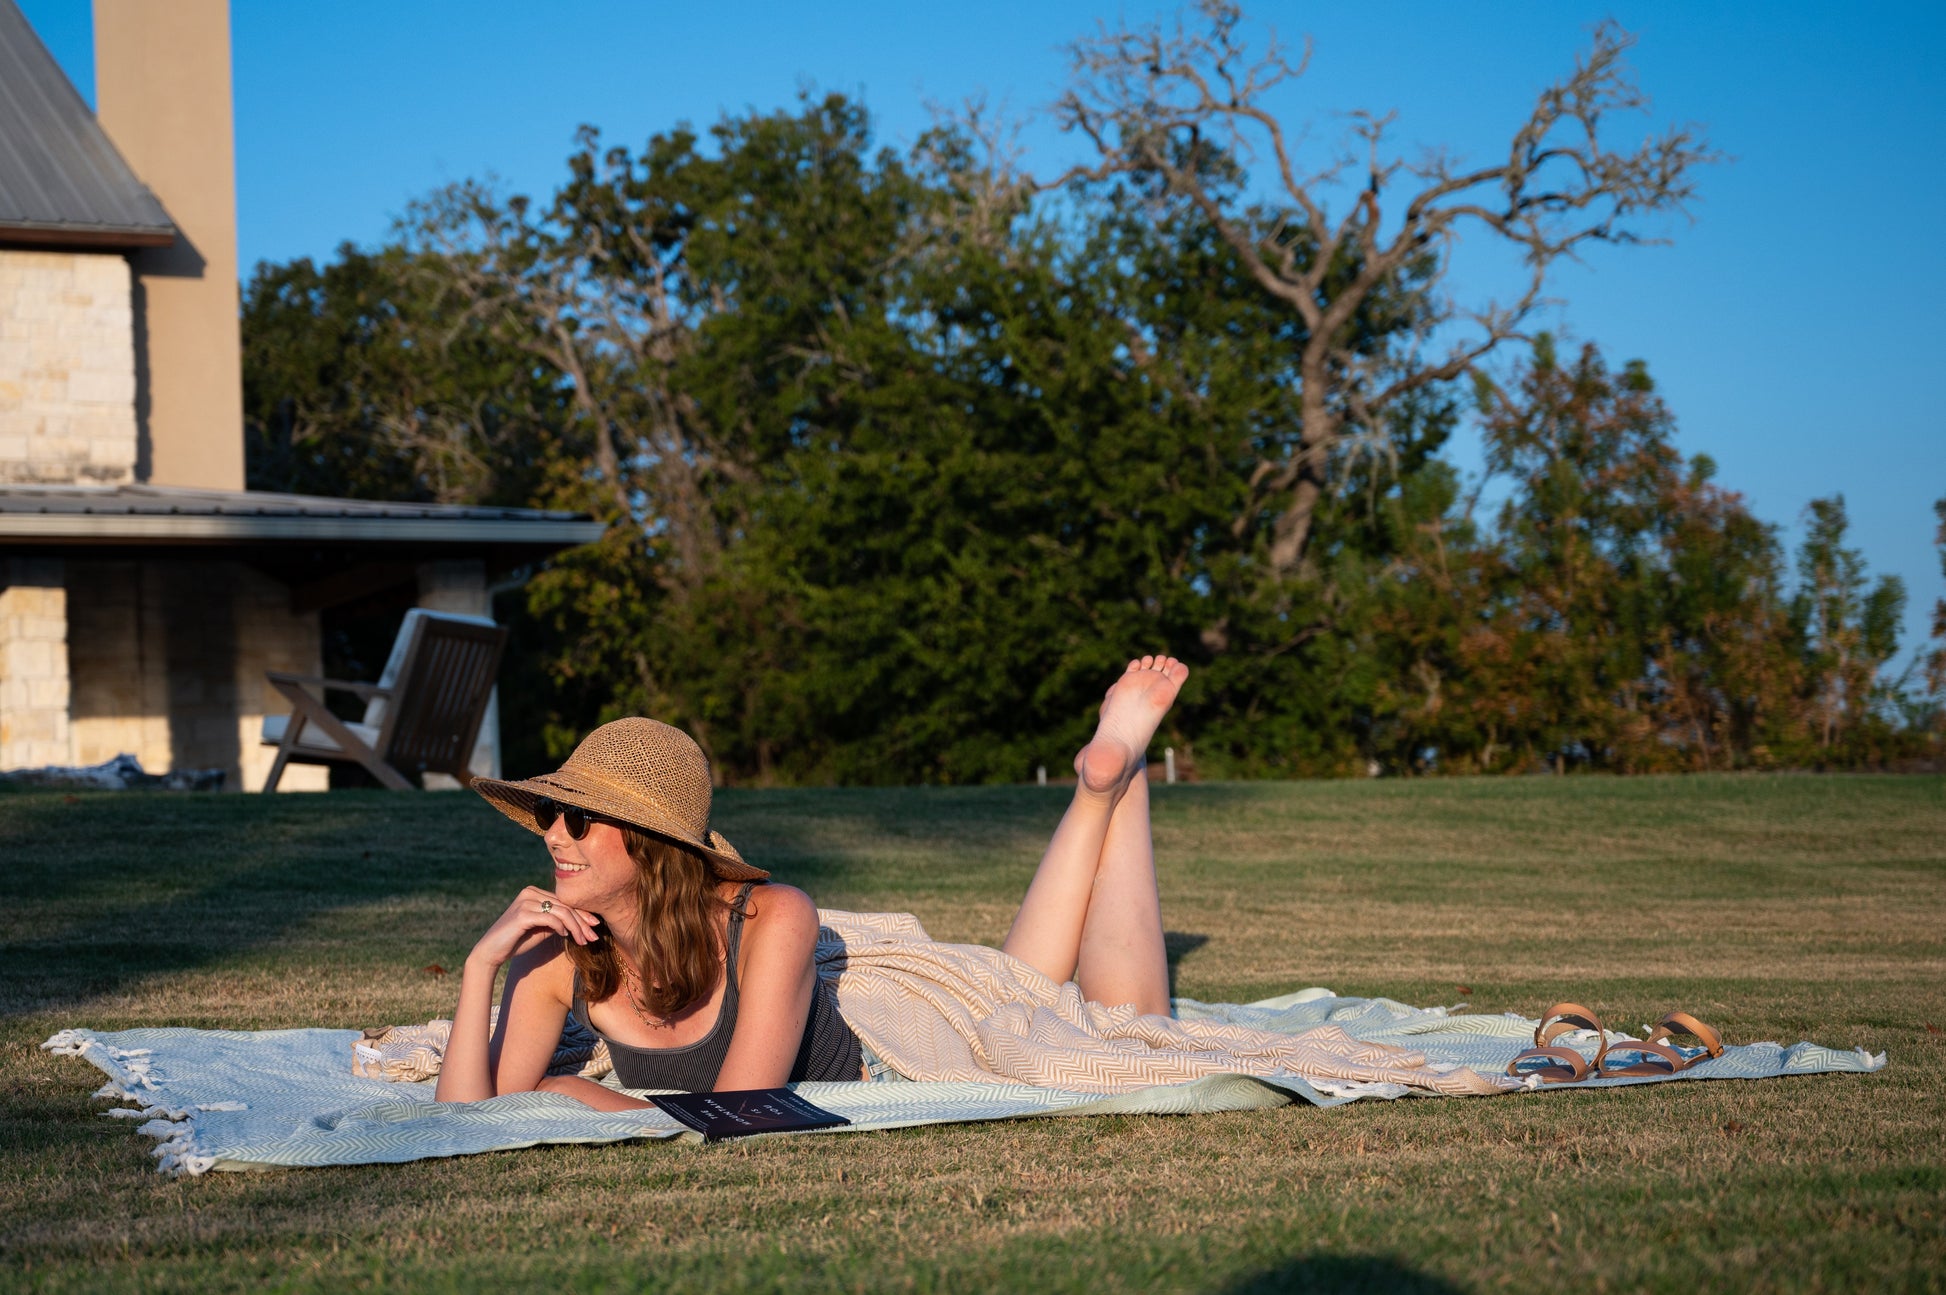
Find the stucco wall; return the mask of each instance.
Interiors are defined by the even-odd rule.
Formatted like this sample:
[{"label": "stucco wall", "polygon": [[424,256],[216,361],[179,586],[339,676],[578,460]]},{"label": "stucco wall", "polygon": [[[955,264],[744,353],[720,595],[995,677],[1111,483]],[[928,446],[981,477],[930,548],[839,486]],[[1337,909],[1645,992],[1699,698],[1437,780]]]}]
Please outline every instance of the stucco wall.
[{"label": "stucco wall", "polygon": [[130,269],[118,254],[0,250],[0,483],[122,484],[134,480],[138,448],[135,406],[135,369]]},{"label": "stucco wall", "polygon": [[183,237],[169,247],[142,249],[132,259],[143,296],[145,365],[143,402],[153,457],[145,477],[152,484],[240,490],[245,486],[230,30],[231,0],[96,0],[93,7],[98,121],[130,166],[165,207]]}]

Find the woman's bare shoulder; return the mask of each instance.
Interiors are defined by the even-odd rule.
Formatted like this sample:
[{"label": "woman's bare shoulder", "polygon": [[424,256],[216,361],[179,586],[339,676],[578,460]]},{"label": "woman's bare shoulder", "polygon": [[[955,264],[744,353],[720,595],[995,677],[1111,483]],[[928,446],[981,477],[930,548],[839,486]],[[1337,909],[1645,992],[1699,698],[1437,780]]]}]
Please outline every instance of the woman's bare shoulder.
[{"label": "woman's bare shoulder", "polygon": [[783,883],[768,882],[753,888],[746,906],[746,925],[749,934],[758,938],[776,938],[771,934],[802,937],[807,931],[814,941],[818,924],[817,909],[809,895],[797,888]]}]

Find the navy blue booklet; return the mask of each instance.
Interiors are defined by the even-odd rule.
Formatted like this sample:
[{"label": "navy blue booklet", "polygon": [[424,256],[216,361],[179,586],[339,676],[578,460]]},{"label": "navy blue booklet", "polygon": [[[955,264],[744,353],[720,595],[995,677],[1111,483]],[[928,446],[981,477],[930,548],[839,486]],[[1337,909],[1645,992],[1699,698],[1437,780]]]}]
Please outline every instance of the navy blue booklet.
[{"label": "navy blue booklet", "polygon": [[704,1135],[706,1143],[751,1134],[797,1131],[847,1125],[852,1121],[817,1106],[783,1087],[729,1092],[655,1095],[647,1099],[682,1123]]}]

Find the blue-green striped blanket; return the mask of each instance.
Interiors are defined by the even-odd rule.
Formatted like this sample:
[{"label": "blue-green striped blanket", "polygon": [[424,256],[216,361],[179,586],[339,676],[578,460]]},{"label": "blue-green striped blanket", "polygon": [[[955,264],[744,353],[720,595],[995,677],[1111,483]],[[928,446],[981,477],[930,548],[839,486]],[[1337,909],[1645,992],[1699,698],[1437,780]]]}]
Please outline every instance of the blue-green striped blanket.
[{"label": "blue-green striped blanket", "polygon": [[[357,1030],[317,1029],[241,1032],[156,1028],[103,1033],[82,1029],[62,1030],[42,1046],[90,1062],[108,1077],[97,1095],[120,1103],[107,1116],[140,1120],[165,1173],[400,1162],[558,1143],[598,1143],[637,1139],[696,1139],[659,1110],[601,1114],[559,1095],[523,1092],[468,1104],[435,1104],[430,1083],[396,1084],[354,1076],[348,1061]],[[1274,1070],[1252,1074],[1220,1074],[1108,1095],[1008,1083],[945,1082],[809,1083],[797,1086],[803,1096],[853,1121],[843,1132],[1055,1115],[1182,1114],[1275,1107],[1301,1101],[1320,1107],[1424,1093],[1400,1084],[1320,1080]],[[1495,1075],[1532,1039],[1535,1022],[1514,1016],[1477,1016],[1309,990],[1245,1006],[1176,1000],[1179,1019],[1239,1025],[1283,1035],[1334,1025],[1358,1040],[1406,1047],[1425,1054],[1430,1068],[1464,1068]],[[1886,1057],[1813,1045],[1758,1043],[1734,1047],[1675,1076],[1596,1079],[1576,1087],[1879,1070]],[[1580,1042],[1593,1053],[1592,1034]]]}]

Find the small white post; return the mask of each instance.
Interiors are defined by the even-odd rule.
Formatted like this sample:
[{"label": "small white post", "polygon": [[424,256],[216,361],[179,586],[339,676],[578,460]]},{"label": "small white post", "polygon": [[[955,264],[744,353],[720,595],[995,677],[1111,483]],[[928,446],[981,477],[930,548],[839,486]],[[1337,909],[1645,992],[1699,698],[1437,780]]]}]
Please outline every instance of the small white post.
[{"label": "small white post", "polygon": [[1165,781],[1169,784],[1177,783],[1176,761],[1173,746],[1165,747],[1164,755],[1165,759]]},{"label": "small white post", "polygon": [[1037,785],[1045,787],[1047,784],[1047,771],[1045,765],[1039,765],[1037,768]]}]

